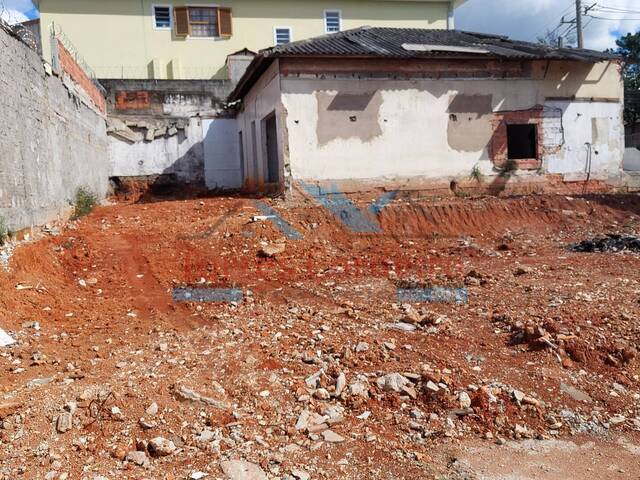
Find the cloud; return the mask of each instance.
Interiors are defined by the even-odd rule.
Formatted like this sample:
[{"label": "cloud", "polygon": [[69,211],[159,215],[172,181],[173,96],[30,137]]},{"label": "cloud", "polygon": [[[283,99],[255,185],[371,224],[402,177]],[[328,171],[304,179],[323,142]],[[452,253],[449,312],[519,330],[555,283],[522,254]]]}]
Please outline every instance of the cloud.
[{"label": "cloud", "polygon": [[[456,10],[456,28],[466,30],[500,34],[521,40],[534,41],[548,30],[555,30],[564,15],[566,21],[575,19],[575,0],[469,0]],[[589,15],[600,18],[584,17],[584,34],[586,47],[598,50],[615,47],[615,40],[622,34],[639,31],[640,27],[640,2],[636,0],[609,0],[601,3],[607,7],[599,6],[590,11]],[[565,25],[559,29],[560,33],[567,30],[571,25]]]},{"label": "cloud", "polygon": [[17,10],[13,9],[0,9],[0,18],[11,25],[29,20],[29,18],[23,13]]}]

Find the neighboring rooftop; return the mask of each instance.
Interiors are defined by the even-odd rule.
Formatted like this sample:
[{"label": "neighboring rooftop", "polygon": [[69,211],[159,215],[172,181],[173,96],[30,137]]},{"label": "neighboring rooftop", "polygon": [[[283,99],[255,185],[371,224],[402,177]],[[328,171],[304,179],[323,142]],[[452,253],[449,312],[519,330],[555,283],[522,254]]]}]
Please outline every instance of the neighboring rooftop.
[{"label": "neighboring rooftop", "polygon": [[620,58],[615,54],[584,49],[562,48],[554,48],[542,44],[512,40],[505,36],[493,35],[454,30],[366,27],[359,28],[299,41],[262,50],[256,57],[230,97],[231,101],[236,100],[242,96],[275,57],[361,57],[408,59],[436,57],[441,58],[489,58],[519,60],[567,60],[595,62]]}]

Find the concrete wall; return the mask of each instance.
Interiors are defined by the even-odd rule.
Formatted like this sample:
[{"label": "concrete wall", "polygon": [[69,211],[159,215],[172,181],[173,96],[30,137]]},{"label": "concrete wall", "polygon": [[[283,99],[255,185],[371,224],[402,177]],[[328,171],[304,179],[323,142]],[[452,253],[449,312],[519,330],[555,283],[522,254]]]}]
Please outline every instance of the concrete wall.
[{"label": "concrete wall", "polygon": [[[188,124],[171,135],[165,134],[155,137],[148,141],[141,135],[139,141],[131,142],[113,134],[109,134],[109,155],[111,167],[111,176],[118,177],[139,177],[161,175],[173,175],[180,183],[204,184],[204,159],[202,119],[195,117],[188,120]],[[169,132],[165,126],[164,131]]]},{"label": "concrete wall", "polygon": [[242,112],[237,116],[237,125],[238,133],[242,131],[243,143],[243,167],[245,187],[249,189],[261,189],[265,183],[267,159],[266,138],[264,127],[265,118],[274,113],[276,117],[277,129],[279,133],[279,157],[280,169],[288,171],[288,167],[285,163],[286,154],[284,150],[286,145],[285,134],[286,125],[285,116],[281,99],[281,91],[279,69],[279,63],[277,59],[262,76],[243,100]]},{"label": "concrete wall", "polygon": [[[468,178],[476,164],[485,175],[497,175],[506,160],[506,123],[534,123],[538,125],[538,158],[518,164],[520,171],[560,173],[568,180],[580,179],[590,172],[591,178],[615,177],[620,171],[624,146],[622,122],[622,84],[617,65],[606,63],[594,65],[571,62],[538,62],[510,67],[506,61],[502,72],[511,69],[512,78],[479,78],[470,71],[462,78],[455,61],[448,66],[451,78],[442,78],[446,71],[439,72],[440,79],[420,78],[407,79],[368,77],[362,72],[327,72],[322,77],[311,73],[297,73],[283,63],[281,69],[286,74],[280,77],[282,111],[286,113],[286,121],[282,126],[284,164],[289,164],[293,180],[394,179],[406,177],[443,178]],[[589,170],[587,143],[593,145]],[[271,92],[260,92],[258,96],[273,97]],[[430,74],[423,69],[421,77]]]},{"label": "concrete wall", "polygon": [[0,70],[2,77],[0,84],[0,155],[0,214],[9,220],[11,228],[18,229],[47,222],[67,212],[78,187],[88,187],[104,199],[107,190],[109,166],[104,118],[94,112],[70,92],[73,86],[47,74],[39,54],[0,29]]},{"label": "concrete wall", "polygon": [[[225,63],[227,55],[245,48],[255,51],[274,45],[274,27],[291,27],[294,41],[324,34],[324,9],[339,9],[342,13],[342,29],[348,29],[364,25],[397,27],[446,28],[449,2],[441,0],[335,0],[331,2],[320,0],[218,0],[200,0],[190,2],[186,0],[39,0],[43,36],[48,36],[50,23],[55,22],[76,46],[99,78],[151,78],[196,79],[227,78]],[[182,6],[189,3],[196,5],[227,6],[232,8],[233,20],[233,35],[229,38],[178,38],[172,29],[160,30],[153,28],[152,4]],[[43,38],[44,59],[52,58],[48,38]]]},{"label": "concrete wall", "polygon": [[215,116],[221,112],[224,101],[233,88],[232,82],[223,80],[150,80],[120,79],[101,79],[100,82],[107,91],[107,107],[109,115],[121,118],[133,117],[168,118],[188,118],[195,115],[206,116]]},{"label": "concrete wall", "polygon": [[236,119],[220,119],[203,120],[204,141],[203,139],[204,151],[205,183],[207,188],[211,190],[218,189],[240,189],[243,185],[243,166],[240,157],[240,136],[238,132]]}]

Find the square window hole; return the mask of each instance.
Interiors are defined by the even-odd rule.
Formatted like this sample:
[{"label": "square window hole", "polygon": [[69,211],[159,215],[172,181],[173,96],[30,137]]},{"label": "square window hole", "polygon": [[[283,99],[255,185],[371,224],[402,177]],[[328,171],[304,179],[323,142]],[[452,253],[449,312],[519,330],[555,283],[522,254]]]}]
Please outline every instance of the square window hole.
[{"label": "square window hole", "polygon": [[507,126],[508,160],[529,159],[533,159],[537,158],[537,125],[533,124],[516,124]]}]

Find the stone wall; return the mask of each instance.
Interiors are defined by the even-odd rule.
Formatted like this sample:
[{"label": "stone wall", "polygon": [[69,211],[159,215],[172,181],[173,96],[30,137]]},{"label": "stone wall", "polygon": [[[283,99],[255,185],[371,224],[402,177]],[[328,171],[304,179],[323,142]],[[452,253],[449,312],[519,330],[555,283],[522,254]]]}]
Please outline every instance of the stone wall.
[{"label": "stone wall", "polygon": [[0,136],[0,215],[6,219],[13,230],[46,223],[68,213],[78,187],[87,187],[96,193],[101,200],[105,197],[108,185],[109,165],[105,119],[83,103],[78,95],[71,93],[79,90],[68,77],[61,79],[48,73],[39,55],[0,27]]}]

